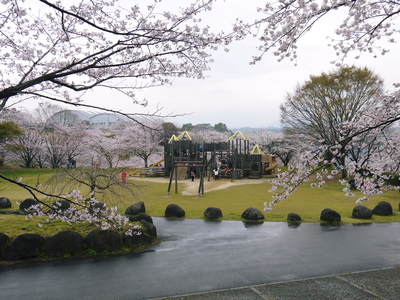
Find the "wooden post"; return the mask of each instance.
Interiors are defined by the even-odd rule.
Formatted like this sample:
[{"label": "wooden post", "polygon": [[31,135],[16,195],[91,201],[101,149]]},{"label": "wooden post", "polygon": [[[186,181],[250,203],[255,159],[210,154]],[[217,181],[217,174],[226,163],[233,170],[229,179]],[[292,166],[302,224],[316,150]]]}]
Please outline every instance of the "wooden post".
[{"label": "wooden post", "polygon": [[[201,185],[201,194],[204,195],[204,173],[202,170]],[[204,170],[204,167],[203,168]]]},{"label": "wooden post", "polygon": [[200,172],[199,189],[198,187],[198,195],[200,195],[201,191],[201,184],[202,172]]},{"label": "wooden post", "polygon": [[215,145],[214,147],[214,151],[209,162],[207,163],[208,177],[208,182],[210,182],[211,176],[213,173],[214,175],[214,168],[217,168],[214,166],[215,162]]},{"label": "wooden post", "polygon": [[170,173],[170,176],[168,188],[168,194],[170,194],[171,187],[172,183],[172,181],[174,170],[175,169],[174,166],[173,164],[172,169]]},{"label": "wooden post", "polygon": [[175,194],[178,194],[178,171],[177,173],[178,169],[178,166],[175,166],[174,170],[175,168]]},{"label": "wooden post", "polygon": [[204,160],[203,163],[201,167],[200,175],[200,179],[198,193],[199,195],[204,194]]}]

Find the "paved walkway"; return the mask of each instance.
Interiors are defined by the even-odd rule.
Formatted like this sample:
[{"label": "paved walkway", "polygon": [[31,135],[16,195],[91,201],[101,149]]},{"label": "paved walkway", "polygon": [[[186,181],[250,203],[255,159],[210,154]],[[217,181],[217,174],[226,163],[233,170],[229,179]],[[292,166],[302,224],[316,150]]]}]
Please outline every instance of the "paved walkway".
[{"label": "paved walkway", "polygon": [[265,284],[222,290],[163,298],[157,299],[186,300],[271,300],[298,300],[302,299],[311,300],[359,300],[380,299],[395,300],[400,299],[400,267],[368,271],[342,274],[291,281]]},{"label": "paved walkway", "polygon": [[[221,179],[215,180],[213,179],[208,181],[206,177],[204,182],[205,188],[205,192],[209,192],[218,190],[227,189],[233,186],[255,184],[266,184],[268,180],[264,178],[262,179],[242,179],[233,181],[229,179]],[[178,183],[184,184],[184,188],[178,192],[182,193],[184,195],[198,195],[199,180],[198,178],[193,182],[189,179],[182,180],[178,180]],[[138,181],[148,182],[165,183],[169,183],[169,178],[165,178],[139,177],[131,177],[130,179]],[[173,182],[172,191],[174,191],[174,180]]]}]

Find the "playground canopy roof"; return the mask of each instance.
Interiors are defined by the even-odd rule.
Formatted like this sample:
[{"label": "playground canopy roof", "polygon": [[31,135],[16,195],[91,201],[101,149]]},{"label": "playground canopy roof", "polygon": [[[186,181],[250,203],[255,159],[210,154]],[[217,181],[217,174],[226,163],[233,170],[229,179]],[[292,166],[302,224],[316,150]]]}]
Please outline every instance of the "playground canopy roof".
[{"label": "playground canopy roof", "polygon": [[192,139],[189,133],[190,132],[185,131],[183,132],[177,137],[179,141],[180,140],[187,140],[191,141]]},{"label": "playground canopy roof", "polygon": [[177,136],[174,134],[171,136],[168,142],[169,143],[180,141],[187,140],[192,141],[192,139],[190,135],[187,131],[185,131],[183,132]]},{"label": "playground canopy roof", "polygon": [[170,138],[168,142],[169,143],[171,143],[175,141],[179,141],[178,137],[174,134],[170,137]]},{"label": "playground canopy roof", "polygon": [[250,139],[239,130],[238,131],[237,130],[234,134],[227,139],[230,141],[237,139],[248,140]]},{"label": "playground canopy roof", "polygon": [[255,144],[253,148],[250,152],[250,154],[265,154],[263,150],[262,150],[258,144]]}]

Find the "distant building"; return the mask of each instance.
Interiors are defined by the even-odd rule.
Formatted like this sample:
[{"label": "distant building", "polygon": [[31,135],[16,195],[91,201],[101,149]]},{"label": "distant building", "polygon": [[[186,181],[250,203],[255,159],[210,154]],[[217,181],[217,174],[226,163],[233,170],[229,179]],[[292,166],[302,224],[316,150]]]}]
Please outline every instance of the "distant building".
[{"label": "distant building", "polygon": [[69,127],[81,123],[83,123],[93,127],[107,127],[120,122],[124,121],[123,117],[116,114],[110,113],[95,113],[77,110],[63,110],[56,113],[48,119],[49,121],[63,125]]},{"label": "distant building", "polygon": [[100,113],[92,116],[89,121],[91,126],[109,126],[119,122],[121,122],[125,119],[123,117],[116,114],[108,113]]}]

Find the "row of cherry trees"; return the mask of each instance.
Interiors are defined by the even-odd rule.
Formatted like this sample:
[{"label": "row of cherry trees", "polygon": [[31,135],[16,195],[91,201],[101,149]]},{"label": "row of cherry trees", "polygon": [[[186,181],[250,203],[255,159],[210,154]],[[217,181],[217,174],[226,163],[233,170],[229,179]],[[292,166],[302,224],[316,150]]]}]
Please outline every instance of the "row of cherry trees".
[{"label": "row of cherry trees", "polygon": [[[43,104],[31,114],[12,109],[3,111],[0,115],[0,121],[15,122],[22,130],[22,134],[16,135],[2,144],[2,149],[7,155],[6,159],[18,162],[21,167],[28,168],[36,167],[41,168],[56,168],[71,167],[72,160],[81,167],[95,167],[112,168],[124,166],[137,167],[141,166],[148,167],[150,158],[153,162],[162,158],[163,152],[163,136],[167,133],[163,132],[163,122],[152,120],[141,121],[145,126],[129,120],[105,127],[96,127],[90,126],[84,122],[77,122],[73,125],[52,121],[51,116],[61,110],[61,107],[47,104]],[[191,138],[197,143],[226,142],[231,133],[218,131],[213,128],[201,128],[190,131]],[[260,130],[252,139],[254,143],[260,143],[269,142],[277,136],[273,136],[266,130]],[[263,136],[268,136],[269,140],[262,140]],[[175,135],[180,135],[177,130]]]},{"label": "row of cherry trees", "polygon": [[33,115],[15,110],[9,110],[0,114],[0,118],[4,121],[14,121],[22,130],[22,134],[16,135],[1,145],[3,152],[7,154],[6,159],[18,162],[20,166],[28,168],[35,167],[42,168],[46,167],[53,168],[70,167],[76,164],[82,167],[100,167],[113,168],[134,163],[138,164],[136,157],[141,159],[146,166],[151,155],[157,154],[159,158],[162,149],[159,145],[160,138],[159,133],[156,129],[158,125],[154,123],[148,125],[156,128],[152,130],[131,121],[124,122],[105,128],[93,128],[83,123],[78,123],[73,126],[67,126],[41,119],[44,113]]}]

